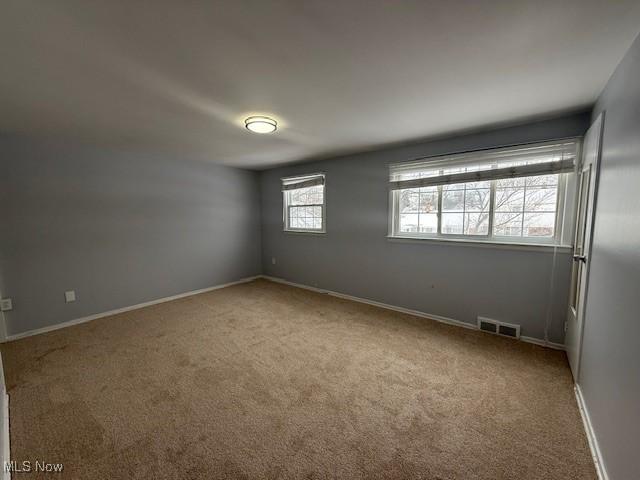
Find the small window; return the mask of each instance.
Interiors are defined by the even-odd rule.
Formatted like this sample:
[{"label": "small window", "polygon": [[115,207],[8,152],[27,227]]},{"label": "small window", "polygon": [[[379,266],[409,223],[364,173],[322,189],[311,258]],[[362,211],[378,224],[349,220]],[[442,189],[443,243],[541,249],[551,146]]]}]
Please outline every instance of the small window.
[{"label": "small window", "polygon": [[303,176],[283,178],[282,180],[284,231],[321,233],[325,233],[325,177],[323,173]]},{"label": "small window", "polygon": [[498,242],[561,243],[560,232],[563,225],[563,202],[567,183],[574,180],[575,161],[579,144],[576,139],[559,142],[551,142],[437,157],[409,163],[398,164],[390,166],[391,214],[391,236],[451,239],[467,239]]}]

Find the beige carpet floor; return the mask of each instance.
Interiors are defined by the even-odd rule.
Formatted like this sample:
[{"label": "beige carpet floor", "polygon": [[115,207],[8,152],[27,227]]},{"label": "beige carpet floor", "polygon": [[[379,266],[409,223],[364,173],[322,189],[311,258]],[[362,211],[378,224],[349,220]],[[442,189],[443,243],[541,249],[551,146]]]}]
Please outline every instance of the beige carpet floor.
[{"label": "beige carpet floor", "polygon": [[[262,280],[257,281],[153,306],[2,345],[10,403],[12,460],[64,462],[64,474],[50,474],[47,478],[108,479],[490,479],[596,479],[564,353]],[[38,478],[24,473],[14,478]]]}]

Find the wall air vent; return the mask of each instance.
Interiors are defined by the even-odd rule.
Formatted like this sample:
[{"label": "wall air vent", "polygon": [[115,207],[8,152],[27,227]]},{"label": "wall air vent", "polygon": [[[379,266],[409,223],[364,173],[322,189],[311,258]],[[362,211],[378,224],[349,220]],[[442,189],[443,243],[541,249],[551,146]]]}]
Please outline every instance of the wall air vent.
[{"label": "wall air vent", "polygon": [[479,329],[486,332],[518,339],[520,338],[520,325],[517,325],[499,321],[485,317],[478,316],[477,319]]},{"label": "wall air vent", "polygon": [[495,323],[479,319],[478,320],[479,328],[484,331],[492,333],[497,333],[498,327],[499,326]]}]

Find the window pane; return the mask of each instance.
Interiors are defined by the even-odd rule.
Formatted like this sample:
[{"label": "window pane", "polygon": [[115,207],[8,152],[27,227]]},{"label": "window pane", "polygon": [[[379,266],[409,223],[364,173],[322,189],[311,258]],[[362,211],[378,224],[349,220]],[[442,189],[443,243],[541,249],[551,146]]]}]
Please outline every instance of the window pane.
[{"label": "window pane", "polygon": [[400,220],[399,227],[401,232],[410,233],[416,233],[418,230],[418,219],[419,215],[411,213],[409,214],[400,214]]},{"label": "window pane", "polygon": [[554,235],[555,219],[555,213],[524,213],[524,236],[539,237],[551,237]]},{"label": "window pane", "polygon": [[523,210],[524,198],[524,187],[521,188],[515,187],[509,188],[496,188],[494,208],[498,212],[520,212]]},{"label": "window pane", "polygon": [[497,236],[522,236],[522,221],[523,217],[521,213],[503,213],[495,212],[494,218],[493,233]]},{"label": "window pane", "polygon": [[489,216],[488,211],[481,213],[465,213],[464,224],[464,235],[487,235],[489,230]]},{"label": "window pane", "polygon": [[494,235],[501,236],[544,237],[552,237],[554,233],[558,193],[558,174],[529,177],[518,179],[496,180],[494,228]]},{"label": "window pane", "polygon": [[455,211],[462,212],[464,209],[464,189],[452,188],[454,186],[443,186],[442,210],[445,211]]},{"label": "window pane", "polygon": [[557,188],[527,188],[524,211],[538,211],[555,212],[557,200]]},{"label": "window pane", "polygon": [[419,202],[419,189],[408,189],[400,191],[400,213],[418,212]]},{"label": "window pane", "polygon": [[489,188],[471,188],[467,187],[465,194],[465,204],[464,202],[465,212],[477,212],[488,211],[489,208],[490,192]]},{"label": "window pane", "polygon": [[423,188],[419,196],[419,211],[423,213],[428,213],[437,212],[438,204],[438,194],[437,189],[433,188],[429,189]]},{"label": "window pane", "polygon": [[310,229],[322,229],[322,206],[292,206],[288,208],[289,216],[289,228]]},{"label": "window pane", "polygon": [[425,233],[432,234],[437,233],[438,187],[422,187],[420,188],[401,190],[399,194],[399,208],[400,212],[399,231],[405,233]]},{"label": "window pane", "polygon": [[298,205],[323,204],[324,186],[322,185],[315,186],[288,191],[288,205]]},{"label": "window pane", "polygon": [[434,234],[437,233],[437,224],[438,220],[437,218],[437,214],[421,214],[419,217],[419,232],[424,233],[430,233]]},{"label": "window pane", "polygon": [[464,213],[446,213],[442,212],[442,225],[441,232],[444,234],[463,234],[463,229]]}]

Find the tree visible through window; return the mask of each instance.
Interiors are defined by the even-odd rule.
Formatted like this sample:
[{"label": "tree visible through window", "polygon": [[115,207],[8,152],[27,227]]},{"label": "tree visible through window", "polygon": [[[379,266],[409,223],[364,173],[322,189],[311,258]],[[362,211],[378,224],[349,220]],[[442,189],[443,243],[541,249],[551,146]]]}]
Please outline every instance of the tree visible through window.
[{"label": "tree visible through window", "polygon": [[542,176],[496,180],[495,214],[493,224],[494,236],[553,237],[555,233],[555,226],[558,191],[558,175],[546,175]]},{"label": "tree visible through window", "polygon": [[[399,218],[398,233],[413,233],[474,236],[489,236],[490,222],[492,226],[492,237],[554,237],[558,195],[558,174],[540,176],[458,184],[399,190]],[[493,188],[494,192],[493,210],[491,206],[491,194]],[[438,229],[440,217],[440,232]]]},{"label": "tree visible through window", "polygon": [[[484,159],[474,162],[466,159],[474,157],[473,152],[454,159],[449,166],[446,160],[414,162],[392,166],[390,181],[393,185],[391,229],[393,235],[405,235],[419,237],[469,237],[479,239],[514,241],[531,239],[549,243],[557,240],[557,226],[561,221],[559,207],[564,186],[572,171],[578,142],[570,140],[560,144],[538,144],[521,148],[515,147],[506,153],[502,150],[479,152],[478,157]],[[479,181],[455,182],[458,178],[467,180],[473,178]],[[559,169],[561,173],[545,173]],[[401,188],[406,184],[413,188]]]}]

